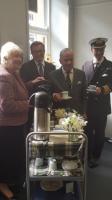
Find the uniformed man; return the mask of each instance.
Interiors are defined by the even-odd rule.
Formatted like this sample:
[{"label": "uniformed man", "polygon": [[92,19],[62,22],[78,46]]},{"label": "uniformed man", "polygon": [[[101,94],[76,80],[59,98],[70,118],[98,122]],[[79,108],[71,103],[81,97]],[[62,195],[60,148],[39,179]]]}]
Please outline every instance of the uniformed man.
[{"label": "uniformed man", "polygon": [[110,93],[112,89],[112,62],[106,59],[104,56],[105,47],[106,47],[107,38],[94,38],[96,39],[92,39],[89,43],[91,46],[91,50],[93,55],[93,59],[84,63],[83,67],[82,67],[86,75],[87,83],[88,81],[87,98],[87,118],[88,122],[87,126],[88,144],[88,152],[89,166],[91,167],[95,167],[98,165],[98,161],[101,155],[102,149],[104,144],[105,132],[106,125],[107,121],[107,115],[110,114],[111,110],[110,99]]}]

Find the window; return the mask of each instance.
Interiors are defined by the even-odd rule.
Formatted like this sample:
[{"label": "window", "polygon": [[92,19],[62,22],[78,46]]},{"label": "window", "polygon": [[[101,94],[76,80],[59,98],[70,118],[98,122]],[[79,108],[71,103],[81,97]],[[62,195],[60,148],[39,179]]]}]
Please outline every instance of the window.
[{"label": "window", "polygon": [[46,54],[49,55],[50,53],[50,42],[49,38],[50,32],[49,23],[50,25],[49,18],[49,6],[50,0],[29,0],[29,46],[33,41],[37,40],[43,42],[45,44]]},{"label": "window", "polygon": [[37,12],[37,0],[29,0],[29,10],[35,12]]},{"label": "window", "polygon": [[[34,1],[35,7],[33,8],[32,4],[30,5],[29,3],[29,24],[32,26],[43,28],[44,28],[44,29],[48,27],[49,23],[49,1],[47,0],[35,0],[36,1],[29,0],[29,1],[33,3],[33,1]],[[31,9],[30,7],[31,5]]]}]

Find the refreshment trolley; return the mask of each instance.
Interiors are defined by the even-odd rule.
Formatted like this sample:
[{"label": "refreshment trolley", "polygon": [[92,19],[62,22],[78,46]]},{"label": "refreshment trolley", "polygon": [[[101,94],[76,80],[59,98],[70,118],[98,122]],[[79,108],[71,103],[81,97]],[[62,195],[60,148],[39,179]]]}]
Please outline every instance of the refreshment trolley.
[{"label": "refreshment trolley", "polygon": [[40,181],[40,184],[43,184],[43,187],[46,186],[47,182],[58,180],[64,182],[66,181],[75,182],[78,184],[79,200],[86,200],[86,182],[87,160],[87,151],[88,141],[86,135],[82,133],[78,132],[70,132],[60,131],[56,130],[58,131],[46,132],[33,132],[29,133],[26,139],[26,174],[27,196],[27,200],[32,200],[31,187],[31,182],[35,182]]}]

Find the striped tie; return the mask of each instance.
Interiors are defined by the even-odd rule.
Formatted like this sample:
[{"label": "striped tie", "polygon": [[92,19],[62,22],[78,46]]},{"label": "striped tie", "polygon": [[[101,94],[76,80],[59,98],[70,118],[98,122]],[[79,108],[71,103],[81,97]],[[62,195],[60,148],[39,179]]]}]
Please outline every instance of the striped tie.
[{"label": "striped tie", "polygon": [[43,76],[43,67],[42,63],[39,63],[38,66],[39,75],[42,76]]},{"label": "striped tie", "polygon": [[71,86],[70,73],[68,72],[66,76],[66,82],[67,88],[70,94],[71,92]]}]

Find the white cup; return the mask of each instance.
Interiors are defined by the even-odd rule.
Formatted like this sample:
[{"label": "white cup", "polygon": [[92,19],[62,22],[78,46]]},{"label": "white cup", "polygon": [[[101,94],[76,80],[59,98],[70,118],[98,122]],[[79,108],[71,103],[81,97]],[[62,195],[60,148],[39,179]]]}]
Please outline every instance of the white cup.
[{"label": "white cup", "polygon": [[42,166],[43,164],[43,158],[36,158],[35,161],[35,166],[36,168]]},{"label": "white cup", "polygon": [[96,90],[96,86],[94,85],[89,85],[89,88],[92,90]]},{"label": "white cup", "polygon": [[57,164],[56,159],[51,158],[50,157],[48,161],[49,171],[53,171],[57,169]]},{"label": "white cup", "polygon": [[68,91],[63,91],[61,92],[62,98],[67,98],[68,96]]}]

